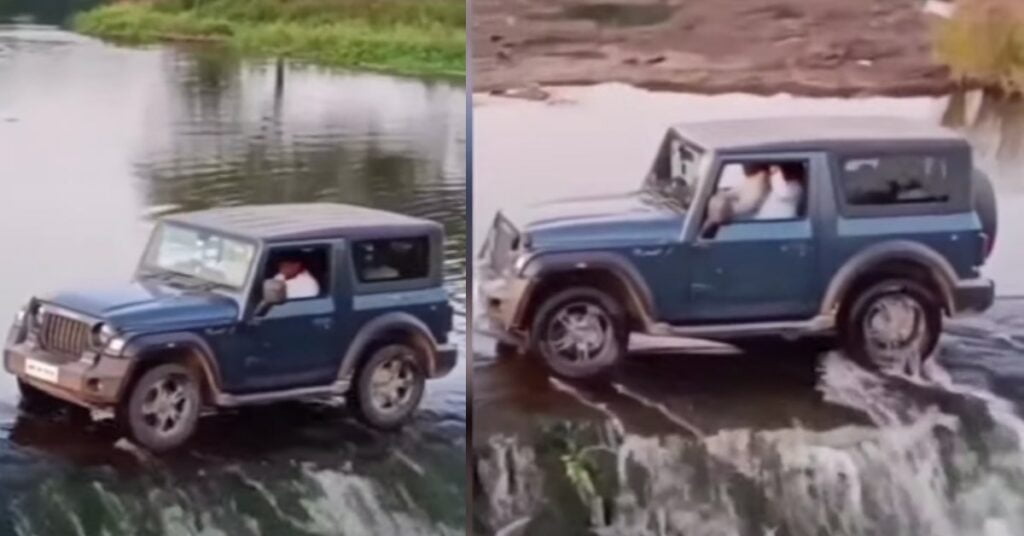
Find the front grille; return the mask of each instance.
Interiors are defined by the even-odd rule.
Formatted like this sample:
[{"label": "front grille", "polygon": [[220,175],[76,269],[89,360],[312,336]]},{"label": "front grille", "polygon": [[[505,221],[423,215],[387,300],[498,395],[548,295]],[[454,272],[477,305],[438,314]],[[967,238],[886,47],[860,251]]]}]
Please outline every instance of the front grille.
[{"label": "front grille", "polygon": [[90,341],[90,334],[91,328],[88,323],[64,316],[58,313],[44,312],[38,335],[39,345],[45,350],[57,353],[73,355],[78,355],[88,348]]}]

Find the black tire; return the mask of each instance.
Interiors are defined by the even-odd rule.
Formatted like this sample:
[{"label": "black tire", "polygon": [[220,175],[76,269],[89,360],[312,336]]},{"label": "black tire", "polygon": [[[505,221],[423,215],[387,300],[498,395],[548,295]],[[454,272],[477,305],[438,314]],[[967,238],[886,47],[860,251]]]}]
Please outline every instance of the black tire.
[{"label": "black tire", "polygon": [[190,369],[180,364],[171,363],[157,366],[145,372],[134,383],[116,412],[117,420],[123,431],[138,444],[153,452],[165,452],[178,448],[187,442],[195,432],[198,422],[201,408],[200,381]]},{"label": "black tire", "polygon": [[[867,286],[851,298],[852,302],[840,316],[840,331],[842,345],[848,356],[870,370],[897,370],[907,373],[913,373],[934,353],[942,327],[942,309],[938,298],[925,286],[915,281],[901,278],[890,278]],[[892,327],[898,322],[891,319],[892,314],[883,311],[888,303],[912,318],[909,325],[893,327],[892,331],[911,330],[907,335],[890,333],[892,339],[905,340],[890,349],[879,348],[868,335],[868,315],[876,315],[884,323],[888,318]],[[918,357],[919,361],[898,361]]]},{"label": "black tire", "polygon": [[17,382],[20,395],[21,407],[33,413],[46,414],[55,412],[69,405],[65,402],[52,396],[45,392],[18,378]]},{"label": "black tire", "polygon": [[349,401],[359,419],[370,426],[382,430],[393,430],[399,428],[410,419],[418,407],[424,391],[426,375],[416,350],[407,344],[390,344],[375,349],[361,366],[357,374],[354,389],[350,392]]},{"label": "black tire", "polygon": [[[550,371],[557,376],[577,380],[606,380],[622,362],[627,352],[628,336],[626,317],[622,307],[608,294],[590,287],[572,287],[554,294],[541,304],[534,318],[530,333],[531,349],[542,358]],[[576,322],[579,332],[565,326],[565,321]],[[572,350],[564,344],[575,344]]]}]

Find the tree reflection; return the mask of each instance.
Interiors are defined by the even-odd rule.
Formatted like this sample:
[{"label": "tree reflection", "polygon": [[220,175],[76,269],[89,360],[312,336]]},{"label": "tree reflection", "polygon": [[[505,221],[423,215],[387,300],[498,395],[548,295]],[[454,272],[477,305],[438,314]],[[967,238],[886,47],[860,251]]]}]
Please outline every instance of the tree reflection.
[{"label": "tree reflection", "polygon": [[[168,54],[166,73],[169,95],[164,123],[152,127],[167,130],[168,141],[148,143],[136,166],[148,204],[176,211],[226,205],[326,201],[369,205],[438,220],[445,225],[453,246],[448,249],[455,268],[464,273],[466,202],[465,198],[464,141],[458,137],[461,117],[448,111],[452,95],[462,90],[437,83],[418,83],[375,76],[369,80],[379,80],[380,92],[404,95],[402,105],[426,98],[415,110],[428,110],[420,116],[394,118],[390,110],[345,108],[345,114],[314,116],[306,112],[312,104],[309,96],[343,105],[350,78],[339,75],[327,90],[324,74],[284,63],[261,64],[243,61],[224,50],[179,48]],[[453,160],[460,161],[460,168],[451,169]],[[390,105],[388,100],[381,98],[381,107]],[[400,120],[406,129],[393,126]],[[425,92],[423,84],[434,84]]]}]

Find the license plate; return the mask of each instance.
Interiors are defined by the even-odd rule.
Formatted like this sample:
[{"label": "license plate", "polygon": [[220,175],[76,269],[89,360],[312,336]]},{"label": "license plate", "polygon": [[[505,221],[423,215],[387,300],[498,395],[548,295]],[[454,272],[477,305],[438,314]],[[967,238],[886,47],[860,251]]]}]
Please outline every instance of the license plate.
[{"label": "license plate", "polygon": [[30,377],[52,383],[58,383],[58,375],[59,377],[58,367],[32,359],[27,359],[25,363],[25,373]]}]

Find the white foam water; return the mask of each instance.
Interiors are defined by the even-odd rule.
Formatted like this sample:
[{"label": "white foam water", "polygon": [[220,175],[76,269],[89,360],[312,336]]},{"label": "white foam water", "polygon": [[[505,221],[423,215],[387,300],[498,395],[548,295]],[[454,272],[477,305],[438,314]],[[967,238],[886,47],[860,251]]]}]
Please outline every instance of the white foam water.
[{"label": "white foam water", "polygon": [[[607,521],[591,517],[592,531],[603,535],[644,536],[682,535],[901,536],[1001,536],[1024,533],[1024,426],[1010,403],[991,394],[953,383],[946,371],[931,361],[914,377],[869,372],[838,354],[822,356],[818,388],[826,402],[849,408],[865,416],[865,423],[818,431],[796,425],[775,430],[731,429],[705,436],[688,434],[653,436],[604,434],[596,448],[611,452],[610,462],[593,466],[617,483]],[[509,535],[526,526],[526,519],[547,506],[543,500],[551,475],[541,475],[535,464],[537,452],[510,437],[491,439],[491,474],[481,474],[493,519],[502,519]],[[671,420],[685,423],[682,415]]]}]

